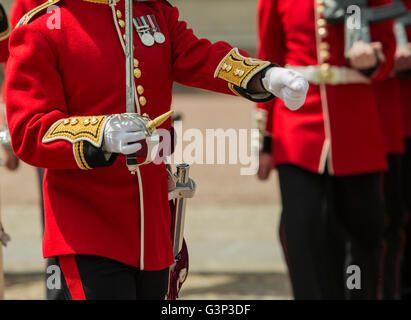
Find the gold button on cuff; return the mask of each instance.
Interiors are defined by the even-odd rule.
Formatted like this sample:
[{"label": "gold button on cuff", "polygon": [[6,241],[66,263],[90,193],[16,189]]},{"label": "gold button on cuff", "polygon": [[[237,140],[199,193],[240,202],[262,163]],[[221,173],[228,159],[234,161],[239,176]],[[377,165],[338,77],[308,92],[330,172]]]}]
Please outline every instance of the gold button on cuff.
[{"label": "gold button on cuff", "polygon": [[137,91],[139,95],[142,95],[144,92],[144,87],[142,85],[138,85],[137,87]]},{"label": "gold button on cuff", "polygon": [[141,106],[145,106],[147,102],[146,98],[144,96],[140,96],[139,99],[140,104]]},{"label": "gold button on cuff", "polygon": [[76,125],[78,122],[78,120],[76,119],[72,119],[71,121],[71,125]]},{"label": "gold button on cuff", "polygon": [[92,125],[96,125],[98,123],[98,119],[96,118],[92,118],[91,123]]},{"label": "gold button on cuff", "polygon": [[121,19],[122,18],[122,14],[120,10],[117,10],[116,13],[118,19]]},{"label": "gold button on cuff", "polygon": [[134,70],[134,75],[136,78],[140,78],[142,74],[141,70],[137,68],[135,69]]},{"label": "gold button on cuff", "polygon": [[70,120],[69,119],[65,119],[64,121],[64,125],[68,125],[70,122]]},{"label": "gold button on cuff", "polygon": [[88,125],[90,124],[90,120],[89,119],[85,119],[83,122],[83,124],[87,126]]},{"label": "gold button on cuff", "polygon": [[139,65],[139,61],[136,59],[134,59],[134,66],[136,69]]}]

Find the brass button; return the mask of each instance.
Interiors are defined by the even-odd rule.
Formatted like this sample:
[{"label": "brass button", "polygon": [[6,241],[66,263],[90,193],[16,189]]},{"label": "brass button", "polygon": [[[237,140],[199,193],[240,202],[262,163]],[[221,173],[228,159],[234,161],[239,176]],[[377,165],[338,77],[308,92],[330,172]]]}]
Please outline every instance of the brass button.
[{"label": "brass button", "polygon": [[328,60],[330,57],[330,53],[328,51],[324,50],[320,50],[320,58],[323,60]]},{"label": "brass button", "polygon": [[78,123],[78,119],[74,119],[76,118],[72,119],[70,123],[72,124],[70,125],[76,125]]},{"label": "brass button", "polygon": [[137,68],[135,69],[134,70],[134,75],[136,78],[140,78],[142,74],[141,70]]},{"label": "brass button", "polygon": [[122,14],[120,10],[117,10],[116,13],[118,19],[121,19],[122,18]]},{"label": "brass button", "polygon": [[94,118],[91,119],[91,123],[92,125],[96,125],[98,123],[98,119],[94,117]]},{"label": "brass button", "polygon": [[325,6],[323,4],[319,4],[317,7],[317,9],[318,13],[322,15],[325,11]]},{"label": "brass button", "polygon": [[328,32],[326,28],[322,27],[318,29],[318,33],[320,37],[324,38],[328,36]]},{"label": "brass button", "polygon": [[89,119],[85,119],[83,122],[83,124],[87,126],[88,125],[90,124],[90,120]]},{"label": "brass button", "polygon": [[319,27],[323,27],[327,26],[327,21],[324,19],[322,18],[317,20],[317,24]]},{"label": "brass button", "polygon": [[123,37],[124,41],[126,41],[126,37],[124,33]]},{"label": "brass button", "polygon": [[134,66],[136,69],[139,65],[139,61],[136,59],[134,59]]},{"label": "brass button", "polygon": [[64,125],[68,125],[70,122],[70,120],[69,119],[65,119],[64,121]]},{"label": "brass button", "polygon": [[144,92],[144,87],[142,85],[138,85],[137,87],[137,91],[139,95],[142,95]]},{"label": "brass button", "polygon": [[240,77],[244,75],[245,71],[241,69],[237,69],[234,71],[234,75]]},{"label": "brass button", "polygon": [[120,19],[119,21],[118,19],[118,22],[120,26],[120,27],[124,28],[125,26],[125,21]]},{"label": "brass button", "polygon": [[139,99],[140,104],[141,106],[145,106],[147,102],[146,98],[144,96],[140,96]]},{"label": "brass button", "polygon": [[328,50],[330,49],[330,45],[326,42],[321,42],[319,45],[320,50]]}]

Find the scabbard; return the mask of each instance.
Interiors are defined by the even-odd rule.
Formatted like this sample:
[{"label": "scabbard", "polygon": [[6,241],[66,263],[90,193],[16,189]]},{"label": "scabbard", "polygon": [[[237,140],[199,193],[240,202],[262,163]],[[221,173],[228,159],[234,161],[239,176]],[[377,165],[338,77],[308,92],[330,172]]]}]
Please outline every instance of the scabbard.
[{"label": "scabbard", "polygon": [[[173,228],[173,249],[174,257],[177,257],[181,250],[183,245],[184,231],[185,220],[186,208],[186,198],[178,198],[175,200],[174,207],[175,211],[174,215]],[[190,166],[186,164],[179,164],[175,167],[177,167],[177,185],[186,185],[189,181],[189,170]]]}]

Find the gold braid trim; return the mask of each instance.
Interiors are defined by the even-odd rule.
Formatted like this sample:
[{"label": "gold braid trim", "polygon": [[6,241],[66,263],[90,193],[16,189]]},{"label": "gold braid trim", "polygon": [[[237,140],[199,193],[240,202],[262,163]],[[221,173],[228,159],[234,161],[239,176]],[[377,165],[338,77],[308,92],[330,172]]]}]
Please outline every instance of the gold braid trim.
[{"label": "gold braid trim", "polygon": [[256,74],[271,64],[270,62],[256,59],[252,58],[246,58],[240,54],[237,48],[233,48],[223,59],[218,66],[215,72],[214,77],[224,80],[233,85],[246,89],[249,82]]},{"label": "gold braid trim", "polygon": [[60,2],[62,0],[50,0],[46,2],[30,11],[23,16],[20,20],[16,26],[16,28],[20,27],[20,26],[28,24],[35,16],[49,7],[56,4]]},{"label": "gold braid trim", "polygon": [[84,141],[80,141],[73,144],[73,151],[76,162],[80,169],[85,170],[90,170],[92,169],[88,164],[85,158],[84,151]]},{"label": "gold braid trim", "polygon": [[54,123],[46,133],[42,140],[43,143],[47,143],[58,140],[65,140],[74,143],[81,141],[88,141],[97,148],[101,147],[103,136],[104,128],[108,118],[108,116],[96,116],[92,117],[76,117],[58,120],[58,121]]}]

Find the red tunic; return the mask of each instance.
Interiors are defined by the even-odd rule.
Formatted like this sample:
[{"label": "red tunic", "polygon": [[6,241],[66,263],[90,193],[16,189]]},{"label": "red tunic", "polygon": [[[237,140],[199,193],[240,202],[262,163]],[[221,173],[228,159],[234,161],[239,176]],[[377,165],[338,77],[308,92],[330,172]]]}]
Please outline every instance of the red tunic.
[{"label": "red tunic", "polygon": [[[296,112],[289,112],[280,100],[274,102],[258,105],[269,112],[267,130],[273,133],[274,160],[276,164],[291,163],[314,172],[323,173],[328,162],[328,172],[337,175],[347,175],[386,170],[386,164],[384,144],[373,87],[365,84],[333,85],[311,85],[305,105]],[[344,25],[328,25],[324,27],[326,32],[323,38],[319,35],[319,21],[321,17],[315,0],[260,0],[258,6],[260,47],[258,57],[295,66],[319,65],[326,63],[335,66],[349,66],[344,56]],[[395,42],[391,22],[377,24],[371,28],[372,39],[383,43],[386,60],[381,66],[374,78],[379,79],[386,77],[392,66],[395,49]],[[323,45],[330,55],[328,59],[321,58],[318,52],[324,49]],[[391,1],[368,1],[373,5],[385,4]]]},{"label": "red tunic", "polygon": [[[68,254],[92,254],[106,257],[149,270],[161,270],[174,262],[170,237],[170,211],[168,201],[168,189],[165,165],[150,164],[141,167],[144,195],[144,219],[140,215],[139,191],[136,177],[129,173],[123,156],[119,156],[113,166],[89,170],[80,170],[73,155],[73,145],[67,141],[59,140],[49,143],[42,143],[42,138],[56,120],[74,116],[104,115],[125,112],[125,61],[124,54],[114,23],[111,9],[108,4],[69,0],[59,2],[61,17],[61,29],[49,29],[46,24],[50,14],[43,13],[30,22],[15,29],[10,38],[10,57],[7,67],[7,85],[6,89],[8,118],[14,151],[24,161],[34,166],[47,168],[44,181],[45,218],[44,257]],[[146,104],[141,106],[141,111],[154,118],[170,110],[173,80],[186,85],[231,94],[226,82],[214,77],[215,70],[232,47],[224,42],[211,43],[207,40],[196,38],[185,22],[179,21],[179,11],[162,1],[134,2],[134,17],[154,15],[167,42],[146,47],[135,32],[135,57],[139,62],[141,75],[136,81],[136,86],[143,86]],[[124,16],[124,2],[121,0],[116,6],[120,16]],[[140,234],[140,224],[144,220],[144,233]],[[144,256],[144,265],[140,265],[140,254]],[[144,252],[139,251],[142,239]],[[170,120],[162,126],[169,128]]]}]

